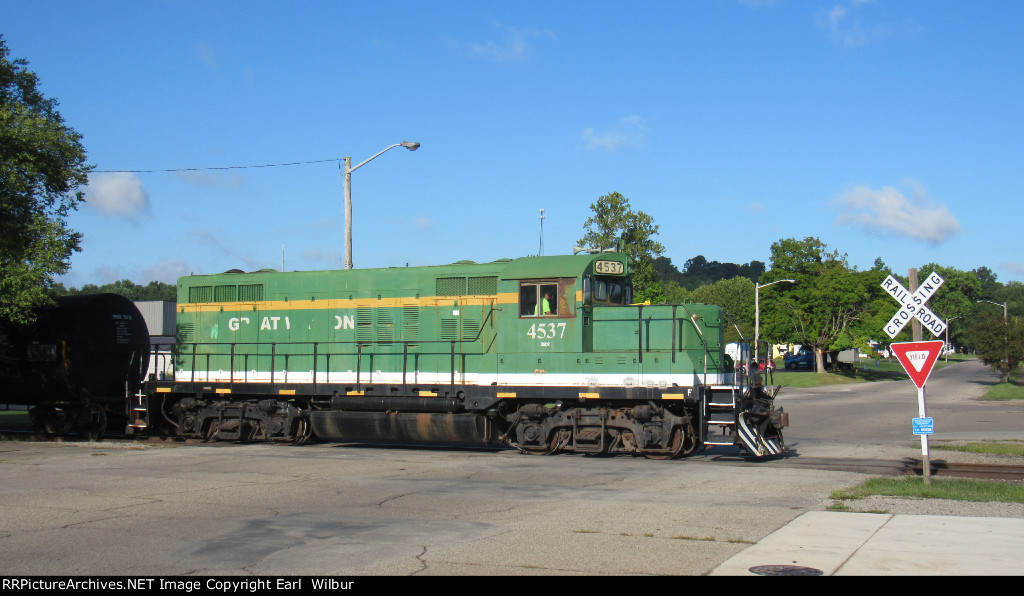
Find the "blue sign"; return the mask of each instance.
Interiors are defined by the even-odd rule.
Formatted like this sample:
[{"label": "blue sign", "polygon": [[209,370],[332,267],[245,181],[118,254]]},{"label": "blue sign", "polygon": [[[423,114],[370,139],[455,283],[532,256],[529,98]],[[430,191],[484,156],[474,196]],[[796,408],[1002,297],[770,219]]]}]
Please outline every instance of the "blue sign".
[{"label": "blue sign", "polygon": [[929,417],[925,418],[913,418],[913,434],[918,435],[927,435],[934,434],[934,429],[933,418]]}]

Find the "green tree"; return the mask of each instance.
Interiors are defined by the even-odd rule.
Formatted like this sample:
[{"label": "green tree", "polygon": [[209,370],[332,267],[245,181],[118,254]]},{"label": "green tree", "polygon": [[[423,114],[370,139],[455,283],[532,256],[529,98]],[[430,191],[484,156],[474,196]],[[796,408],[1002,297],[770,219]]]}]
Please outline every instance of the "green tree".
[{"label": "green tree", "polygon": [[994,300],[1002,285],[997,281],[997,277],[990,268],[982,266],[971,271],[978,280],[980,289],[980,298],[990,299]]},{"label": "green tree", "polygon": [[970,340],[977,351],[982,362],[990,366],[1000,374],[1002,383],[1008,383],[1011,374],[1020,364],[1024,356],[1024,321],[1019,317],[1004,318],[1003,314],[982,313],[970,327],[968,333]]},{"label": "green tree", "polygon": [[63,284],[57,283],[51,288],[51,293],[55,296],[87,294],[112,293],[121,295],[133,301],[175,301],[177,296],[177,289],[176,285],[153,281],[146,286],[138,285],[129,280],[125,279],[100,286],[93,284],[86,284],[80,289],[74,288],[66,289]]},{"label": "green tree", "polygon": [[691,292],[685,288],[679,285],[679,283],[675,281],[668,281],[663,283],[663,291],[665,302],[672,304],[681,304],[691,299]]},{"label": "green tree", "polygon": [[1002,287],[997,294],[996,301],[1008,303],[1008,310],[1010,315],[1019,316],[1024,315],[1024,283],[1017,281],[1010,281]]},{"label": "green tree", "polygon": [[740,276],[756,282],[765,270],[765,263],[758,261],[753,261],[740,265],[733,263],[722,263],[715,261],[708,261],[702,254],[685,261],[684,272],[680,274],[679,283],[687,288],[692,290],[706,284],[710,284]]},{"label": "green tree", "polygon": [[658,234],[658,226],[654,224],[651,216],[641,211],[633,212],[628,199],[616,191],[599,198],[591,207],[593,214],[584,224],[584,236],[576,243],[598,249],[617,247],[622,252],[628,255],[633,273],[634,297],[637,301],[659,302],[663,300],[662,287],[658,282],[654,262],[655,258],[664,252],[664,246],[652,238]]},{"label": "green tree", "polygon": [[91,167],[85,164],[86,154],[79,134],[65,124],[57,108],[57,101],[38,92],[38,76],[28,69],[25,59],[9,59],[9,50],[0,35],[0,322],[28,323],[34,319],[33,311],[37,306],[51,302],[46,292],[54,276],[67,272],[71,254],[78,250],[81,235],[67,228],[66,217],[83,199],[83,193],[76,189],[86,184]]},{"label": "green tree", "polygon": [[683,283],[683,275],[673,263],[669,257],[660,256],[655,259],[653,263],[659,280],[664,284],[671,282],[675,282],[678,287]]},{"label": "green tree", "polygon": [[[926,305],[949,326],[948,332],[951,344],[962,345],[966,335],[967,325],[962,324],[973,317],[977,300],[983,297],[984,289],[988,283],[996,283],[994,274],[989,277],[983,274],[987,269],[983,267],[972,271],[964,271],[951,267],[942,266],[935,263],[929,263],[918,268],[918,275],[921,280],[931,273],[937,273],[945,280],[943,284],[936,292]],[[935,339],[945,340],[945,334],[941,337],[933,338],[928,331],[924,329],[922,338],[926,340]],[[961,324],[950,324],[951,321],[959,321]],[[904,284],[909,290],[910,285]],[[979,270],[983,275],[979,276]]]},{"label": "green tree", "polygon": [[694,302],[717,305],[721,307],[725,313],[728,324],[724,330],[726,342],[737,342],[744,338],[749,342],[753,342],[754,328],[755,283],[741,275],[731,279],[718,281],[714,283],[701,286],[692,292],[692,298]]},{"label": "green tree", "polygon": [[876,260],[876,267],[863,273],[849,267],[846,257],[835,250],[829,251],[827,246],[817,238],[809,237],[802,240],[782,239],[771,246],[771,269],[762,276],[761,283],[768,283],[781,279],[794,279],[796,283],[775,285],[775,307],[768,310],[762,307],[762,335],[804,345],[815,350],[818,372],[824,372],[824,354],[854,347],[866,347],[866,340],[878,330],[868,330],[868,322],[872,321],[884,296],[880,284],[886,273],[880,260]]}]

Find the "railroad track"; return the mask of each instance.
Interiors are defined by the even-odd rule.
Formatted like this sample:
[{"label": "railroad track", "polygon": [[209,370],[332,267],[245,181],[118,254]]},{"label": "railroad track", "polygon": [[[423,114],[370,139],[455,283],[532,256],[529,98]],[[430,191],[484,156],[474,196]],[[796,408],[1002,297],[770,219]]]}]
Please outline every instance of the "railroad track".
[{"label": "railroad track", "polygon": [[[1020,465],[998,464],[956,463],[939,460],[930,462],[931,473],[932,477],[951,477],[1024,482],[1024,466]],[[911,475],[923,475],[923,466],[921,460],[912,460],[912,464],[908,466],[906,474]]]},{"label": "railroad track", "polygon": [[[767,460],[753,460],[741,457],[719,456],[716,460],[722,462],[731,462],[735,465],[776,466],[851,472],[884,476],[923,475],[923,465],[921,459],[909,458],[898,460],[845,458],[789,457],[784,456]],[[931,477],[950,477],[1024,482],[1024,465],[963,463],[947,462],[941,459],[930,461]],[[205,443],[197,439],[185,440],[153,437],[147,438],[129,438],[122,436],[109,436],[102,440],[111,442],[156,443],[168,445],[191,445]],[[76,435],[46,439],[41,439],[30,431],[0,430],[0,440],[30,441],[35,440],[53,440],[71,442],[86,442]]]},{"label": "railroad track", "polygon": [[[28,442],[41,441],[76,443],[86,443],[91,441],[76,434],[44,436],[28,430],[10,430],[0,429],[0,441],[23,441]],[[100,438],[100,442],[121,443],[151,443],[184,445],[189,444],[200,444],[204,442],[199,439],[184,439],[169,437],[131,437],[121,434],[105,434]]]},{"label": "railroad track", "polygon": [[[921,459],[909,458],[897,460],[842,458],[782,457],[761,463],[761,465],[773,465],[837,471],[846,471],[867,474],[891,476],[910,475],[923,476],[923,465]],[[1024,482],[1024,465],[1002,464],[958,463],[941,460],[931,460],[930,465],[931,477],[953,477]]]}]

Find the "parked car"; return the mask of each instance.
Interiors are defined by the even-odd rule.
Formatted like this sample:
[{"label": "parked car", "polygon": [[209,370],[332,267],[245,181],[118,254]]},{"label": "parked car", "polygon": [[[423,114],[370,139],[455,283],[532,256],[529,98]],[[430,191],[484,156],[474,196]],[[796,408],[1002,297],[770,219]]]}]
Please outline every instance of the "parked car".
[{"label": "parked car", "polygon": [[784,358],[784,364],[786,369],[791,370],[802,368],[809,368],[813,369],[815,364],[815,356],[813,350],[806,348],[802,348],[795,354],[789,355]]}]

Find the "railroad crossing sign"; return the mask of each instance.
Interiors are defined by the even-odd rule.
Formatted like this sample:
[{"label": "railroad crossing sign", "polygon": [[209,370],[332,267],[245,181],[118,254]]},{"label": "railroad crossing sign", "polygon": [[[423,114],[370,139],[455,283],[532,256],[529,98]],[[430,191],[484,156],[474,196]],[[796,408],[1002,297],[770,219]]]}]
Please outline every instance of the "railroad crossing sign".
[{"label": "railroad crossing sign", "polygon": [[945,344],[941,339],[934,341],[910,342],[892,343],[890,347],[912,380],[919,389],[923,387],[933,368]]},{"label": "railroad crossing sign", "polygon": [[939,337],[945,330],[946,324],[924,304],[945,281],[941,276],[933,272],[926,279],[915,292],[911,293],[894,277],[890,275],[882,282],[881,287],[900,303],[901,307],[884,327],[885,332],[893,339],[911,319],[916,317],[934,336]]}]

